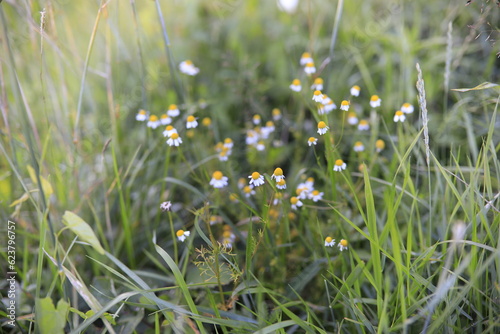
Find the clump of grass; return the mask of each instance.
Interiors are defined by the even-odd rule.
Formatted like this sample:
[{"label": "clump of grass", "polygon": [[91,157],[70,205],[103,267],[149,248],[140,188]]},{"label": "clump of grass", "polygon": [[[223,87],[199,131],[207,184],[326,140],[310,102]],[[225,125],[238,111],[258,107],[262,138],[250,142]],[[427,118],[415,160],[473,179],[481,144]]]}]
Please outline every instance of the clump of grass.
[{"label": "clump of grass", "polygon": [[[451,92],[447,88],[470,87],[495,79],[495,73],[477,75],[477,56],[490,64],[495,52],[466,36],[465,24],[486,18],[479,10],[462,11],[462,3],[447,7],[436,4],[436,11],[428,12],[422,1],[395,5],[382,1],[367,2],[361,10],[356,3],[301,2],[295,15],[279,12],[274,2],[246,2],[170,4],[161,2],[121,5],[113,2],[84,5],[77,16],[67,1],[47,3],[42,26],[33,23],[33,13],[44,10],[36,0],[30,9],[10,2],[0,7],[3,54],[9,55],[0,67],[0,98],[3,120],[0,147],[6,159],[0,161],[0,193],[2,197],[2,218],[17,222],[17,326],[2,325],[5,331],[92,332],[105,328],[110,332],[198,333],[281,332],[453,332],[460,330],[489,333],[498,331],[498,283],[499,179],[497,119],[499,95],[494,83]],[[52,323],[43,319],[56,312],[60,319]],[[44,98],[44,113],[34,113]],[[418,102],[419,116],[412,111]]]}]

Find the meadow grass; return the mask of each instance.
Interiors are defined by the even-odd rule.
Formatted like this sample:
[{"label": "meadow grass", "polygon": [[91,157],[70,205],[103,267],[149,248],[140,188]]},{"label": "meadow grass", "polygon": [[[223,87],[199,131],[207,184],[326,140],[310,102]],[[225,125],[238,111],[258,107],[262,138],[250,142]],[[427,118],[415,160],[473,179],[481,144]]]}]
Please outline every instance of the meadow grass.
[{"label": "meadow grass", "polygon": [[[0,2],[0,91],[1,129],[0,194],[5,240],[9,220],[15,222],[16,322],[8,322],[9,284],[2,278],[1,331],[8,333],[248,333],[497,333],[500,329],[500,178],[499,91],[500,71],[498,40],[500,11],[494,1],[455,2],[401,1],[301,1],[295,14],[280,11],[274,1],[96,1],[81,3],[66,1],[9,1]],[[178,147],[165,142],[178,140],[176,135],[163,136],[166,124],[154,129],[147,122],[166,113],[174,103],[181,114],[170,118],[182,141]],[[323,78],[322,92],[332,98],[338,108],[323,114],[311,87],[317,77]],[[311,54],[316,71],[308,76],[300,62],[304,52]],[[414,107],[402,123],[393,120],[405,102]],[[197,69],[188,66],[189,76],[179,65],[190,58]],[[2,250],[2,274],[12,259]],[[284,172],[286,189],[277,181],[278,167]],[[188,116],[194,116],[199,124],[194,129],[187,126]],[[293,79],[300,79],[300,92],[290,89]],[[370,106],[373,95],[379,96],[381,106]],[[360,86],[360,96],[352,95],[353,85]],[[324,134],[317,133],[322,121],[327,127]],[[362,120],[368,122],[369,130],[359,129]],[[135,120],[142,109],[147,120]]]}]

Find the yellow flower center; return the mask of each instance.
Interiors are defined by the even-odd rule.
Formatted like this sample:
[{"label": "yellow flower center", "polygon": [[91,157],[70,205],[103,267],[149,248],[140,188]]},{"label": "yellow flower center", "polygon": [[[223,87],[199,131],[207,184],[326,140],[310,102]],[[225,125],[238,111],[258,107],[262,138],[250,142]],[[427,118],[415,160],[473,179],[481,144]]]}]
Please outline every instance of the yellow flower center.
[{"label": "yellow flower center", "polygon": [[344,99],[341,103],[342,106],[348,106],[349,105],[349,101],[345,100]]},{"label": "yellow flower center", "polygon": [[403,108],[407,108],[411,107],[411,104],[409,103],[404,103],[403,106]]},{"label": "yellow flower center", "polygon": [[255,120],[260,120],[261,119],[260,115],[254,115],[253,118]]},{"label": "yellow flower center", "polygon": [[[299,79],[295,79],[292,81],[292,85],[297,86],[299,86],[301,84]],[[275,110],[277,110],[276,108]],[[273,111],[274,113],[274,110]]]},{"label": "yellow flower center", "polygon": [[375,145],[377,149],[381,149],[385,148],[385,142],[382,140],[380,139],[376,141]]},{"label": "yellow flower center", "polygon": [[252,175],[251,174],[253,180],[256,180],[260,178],[260,174],[257,172],[253,172]]},{"label": "yellow flower center", "polygon": [[282,186],[286,184],[286,181],[283,179],[282,179],[276,183],[280,186]]},{"label": "yellow flower center", "polygon": [[209,117],[205,117],[204,119],[203,117],[202,124],[207,127],[211,125],[211,119]]},{"label": "yellow flower center", "polygon": [[232,139],[230,138],[226,138],[224,141],[225,144],[229,144],[233,143]]},{"label": "yellow flower center", "polygon": [[223,237],[226,238],[230,238],[232,236],[232,232],[228,230],[227,230],[223,232]]},{"label": "yellow flower center", "polygon": [[184,235],[184,230],[178,230],[176,233],[177,237],[182,237],[180,236]]},{"label": "yellow flower center", "polygon": [[187,122],[194,122],[195,121],[195,117],[191,115],[187,117]]},{"label": "yellow flower center", "polygon": [[326,127],[326,123],[324,121],[320,121],[318,124],[318,128],[321,129],[327,128]]},{"label": "yellow flower center", "polygon": [[314,82],[316,85],[321,84],[323,84],[323,79],[318,77],[318,78],[315,79]]},{"label": "yellow flower center", "polygon": [[402,116],[404,113],[402,111],[398,110],[399,111],[396,111],[395,115],[398,116]]},{"label": "yellow flower center", "polygon": [[320,192],[318,190],[314,190],[312,193],[313,196],[315,196],[319,195]]},{"label": "yellow flower center", "polygon": [[360,87],[357,85],[355,85],[351,88],[358,91],[360,91]]},{"label": "yellow flower center", "polygon": [[316,140],[316,138],[315,137],[311,137],[307,140],[310,142],[315,142]]},{"label": "yellow flower center", "polygon": [[171,136],[171,139],[175,140],[179,138],[179,135],[177,133],[173,133]]},{"label": "yellow flower center", "polygon": [[[273,116],[277,116],[281,115],[281,111],[277,108],[275,108],[272,110],[272,114]],[[298,79],[296,79],[293,81],[297,80],[298,82]],[[300,81],[299,82],[300,84]]]},{"label": "yellow flower center", "polygon": [[169,107],[169,110],[173,110],[177,109],[177,106],[175,104],[171,104]]},{"label": "yellow flower center", "polygon": [[341,240],[340,240],[339,244],[345,247],[349,245],[348,244],[347,240],[343,239]]},{"label": "yellow flower center", "polygon": [[165,119],[169,117],[168,115],[164,114],[162,116],[161,114],[161,119]]},{"label": "yellow flower center", "polygon": [[310,67],[308,68],[314,67],[314,63],[310,62],[306,64],[306,67]]},{"label": "yellow flower center", "polygon": [[339,159],[338,158],[335,162],[335,165],[338,166],[342,166],[344,164],[343,160]]},{"label": "yellow flower center", "polygon": [[363,146],[362,142],[359,141],[355,143],[355,146],[358,147]]},{"label": "yellow flower center", "polygon": [[250,186],[246,186],[243,188],[243,192],[247,194],[250,193],[251,193],[252,189]]},{"label": "yellow flower center", "polygon": [[328,236],[328,237],[325,238],[325,242],[329,243],[333,241],[333,238]]},{"label": "yellow flower center", "polygon": [[274,125],[275,124],[271,121],[267,121],[269,122],[266,122],[266,127],[273,127]]},{"label": "yellow flower center", "polygon": [[311,57],[310,53],[306,52],[304,52],[302,56],[302,58],[311,58]]},{"label": "yellow flower center", "polygon": [[364,120],[361,120],[359,124],[363,126],[368,125],[368,121]]},{"label": "yellow flower center", "polygon": [[275,169],[273,174],[276,176],[281,176],[283,175],[283,171],[282,169],[278,167],[278,168]]},{"label": "yellow flower center", "polygon": [[144,115],[146,114],[146,111],[141,109],[140,111],[139,109],[139,114]]},{"label": "yellow flower center", "polygon": [[213,176],[213,178],[217,180],[221,180],[223,176],[222,172],[218,171],[215,171],[212,176]]},{"label": "yellow flower center", "polygon": [[290,203],[294,205],[298,203],[298,198],[296,197],[291,197],[290,202]]},{"label": "yellow flower center", "polygon": [[314,178],[312,177],[310,177],[306,179],[306,183],[307,182],[313,183],[314,182]]},{"label": "yellow flower center", "polygon": [[378,95],[374,95],[370,98],[372,99],[370,100],[374,102],[379,100],[379,96]]},{"label": "yellow flower center", "polygon": [[153,122],[158,120],[158,117],[155,115],[151,115],[149,119],[150,121],[154,121]]},{"label": "yellow flower center", "polygon": [[357,118],[356,114],[354,112],[350,112],[348,115],[348,118]]},{"label": "yellow flower center", "polygon": [[322,94],[321,91],[317,90],[315,90],[313,94],[315,95],[313,96],[320,96]]},{"label": "yellow flower center", "polygon": [[166,126],[165,130],[167,131],[171,131],[175,128],[171,125],[167,125],[169,126]]}]

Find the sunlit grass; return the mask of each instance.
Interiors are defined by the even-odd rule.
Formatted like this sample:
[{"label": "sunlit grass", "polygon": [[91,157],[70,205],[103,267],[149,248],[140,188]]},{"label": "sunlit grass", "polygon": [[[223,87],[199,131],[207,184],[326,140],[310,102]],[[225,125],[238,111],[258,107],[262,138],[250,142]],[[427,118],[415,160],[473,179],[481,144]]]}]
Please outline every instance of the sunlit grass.
[{"label": "sunlit grass", "polygon": [[[485,35],[500,36],[495,3],[452,4],[436,3],[430,12],[426,1],[403,2],[365,1],[362,5],[352,2],[302,1],[295,15],[279,11],[274,1],[104,2],[81,4],[61,0],[23,4],[7,1],[0,4],[1,33],[0,80],[1,137],[0,186],[2,220],[16,220],[17,320],[15,329],[2,322],[3,331],[79,332],[144,333],[288,333],[297,332],[320,333],[452,332],[497,333],[499,326],[499,267],[500,181],[498,107],[499,87],[489,83],[473,90],[449,90],[499,81],[496,45],[488,44]],[[59,313],[58,321],[43,320]]]}]

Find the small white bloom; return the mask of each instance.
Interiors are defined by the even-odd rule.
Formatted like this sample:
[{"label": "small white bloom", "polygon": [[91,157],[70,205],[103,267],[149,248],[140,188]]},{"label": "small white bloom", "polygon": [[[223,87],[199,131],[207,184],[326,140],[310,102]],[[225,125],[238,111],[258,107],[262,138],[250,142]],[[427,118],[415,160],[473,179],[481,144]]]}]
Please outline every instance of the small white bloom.
[{"label": "small white bloom", "polygon": [[327,132],[329,128],[326,124],[325,122],[321,121],[318,124],[318,131],[317,129],[318,134],[323,135]]},{"label": "small white bloom", "polygon": [[191,115],[187,117],[187,119],[186,128],[188,129],[192,128],[196,128],[198,125],[197,119],[193,116]]},{"label": "small white bloom", "polygon": [[147,111],[146,111],[142,109],[141,110],[140,109],[136,115],[136,120],[139,121],[144,121],[148,119],[148,115]]},{"label": "small white bloom", "polygon": [[358,125],[358,130],[362,131],[366,131],[370,129],[370,128],[369,124],[367,120],[361,120]]},{"label": "small white bloom", "polygon": [[333,170],[336,171],[340,172],[346,169],[346,164],[343,160],[339,159],[337,160],[336,160],[334,165]]},{"label": "small white bloom", "polygon": [[315,90],[313,94],[312,100],[316,101],[314,102],[322,103],[323,99],[323,95],[320,90]]},{"label": "small white bloom", "polygon": [[301,88],[301,84],[300,80],[296,79],[295,78],[292,82],[292,84],[288,87],[292,90],[296,92],[300,92],[302,87]]},{"label": "small white bloom", "polygon": [[171,104],[169,107],[168,112],[167,110],[167,115],[171,117],[175,117],[179,116],[180,112],[178,108],[175,104]]},{"label": "small white bloom", "polygon": [[292,197],[290,198],[291,208],[294,210],[296,210],[303,205],[303,204],[298,197]]},{"label": "small white bloom", "polygon": [[147,126],[153,129],[156,129],[161,123],[157,116],[156,115],[152,115],[149,117],[149,121],[147,122]]},{"label": "small white bloom", "polygon": [[335,239],[332,238],[328,236],[328,237],[325,238],[325,247],[333,247],[335,244]]},{"label": "small white bloom", "polygon": [[190,232],[189,231],[179,230],[176,233],[176,235],[179,241],[184,242],[186,239],[190,234]]},{"label": "small white bloom", "polygon": [[304,72],[308,75],[314,74],[316,71],[316,69],[313,62],[309,62],[309,64],[308,62],[304,68]]},{"label": "small white bloom", "polygon": [[339,250],[342,251],[348,249],[348,244],[347,240],[343,239],[341,239],[338,244]]},{"label": "small white bloom", "polygon": [[313,60],[309,52],[304,52],[301,57],[300,61],[300,65],[303,66],[304,66],[308,63],[313,63]]},{"label": "small white bloom", "polygon": [[370,100],[370,104],[372,108],[375,108],[380,106],[381,104],[381,100],[377,95],[373,95]]},{"label": "small white bloom", "polygon": [[410,114],[414,112],[414,106],[409,103],[404,103],[401,108],[401,111],[406,114]]},{"label": "small white bloom", "polygon": [[404,122],[406,118],[405,114],[401,111],[397,110],[395,114],[393,119],[395,123],[396,122]]},{"label": "small white bloom", "polygon": [[308,198],[313,200],[313,202],[318,202],[316,201],[322,200],[324,193],[322,192],[317,191],[319,190],[314,190],[309,194]]},{"label": "small white bloom", "polygon": [[187,60],[180,63],[179,68],[181,72],[188,75],[193,76],[197,75],[199,73],[199,69],[196,67],[194,65],[191,60]]},{"label": "small white bloom", "polygon": [[257,172],[253,172],[248,178],[250,178],[249,184],[252,185],[252,184],[256,187],[257,187],[264,184],[265,183],[264,178],[265,177]]},{"label": "small white bloom", "polygon": [[308,146],[317,145],[317,143],[318,139],[314,137],[310,137],[308,140],[308,145],[310,145]]},{"label": "small white bloom", "polygon": [[177,131],[172,125],[168,125],[163,132],[163,136],[166,137],[170,137],[173,135],[171,134],[177,133]]},{"label": "small white bloom", "polygon": [[166,142],[169,146],[178,146],[182,143],[182,139],[181,138],[178,134],[179,133],[173,133],[170,137]]},{"label": "small white bloom", "polygon": [[362,142],[358,141],[354,144],[354,148],[353,148],[355,152],[360,152],[364,151],[365,148]]},{"label": "small white bloom", "polygon": [[346,100],[344,100],[341,102],[341,106],[340,109],[346,111],[348,111],[350,106],[350,102]]},{"label": "small white bloom", "polygon": [[356,85],[354,86],[350,89],[350,94],[353,96],[357,96],[355,97],[359,96],[360,92],[360,87]]},{"label": "small white bloom", "polygon": [[228,177],[224,176],[221,171],[216,171],[212,174],[212,178],[209,184],[215,188],[222,188],[228,185]]},{"label": "small white bloom", "polygon": [[162,116],[161,114],[160,121],[161,125],[166,125],[171,124],[172,120],[168,115],[164,114]]}]

